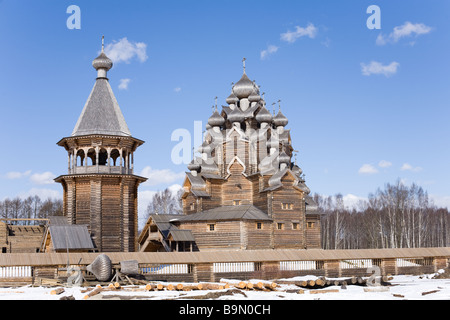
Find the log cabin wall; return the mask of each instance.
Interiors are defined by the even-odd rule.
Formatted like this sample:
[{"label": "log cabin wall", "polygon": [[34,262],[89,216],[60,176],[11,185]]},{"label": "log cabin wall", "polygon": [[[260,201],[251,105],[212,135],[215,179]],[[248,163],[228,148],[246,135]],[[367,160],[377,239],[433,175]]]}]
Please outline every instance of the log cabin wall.
[{"label": "log cabin wall", "polygon": [[317,215],[306,215],[306,244],[307,248],[321,248],[321,230],[320,217]]},{"label": "log cabin wall", "polygon": [[[185,222],[179,226],[181,230],[191,230],[192,233],[196,241],[197,246],[200,251],[217,250],[237,249],[239,250],[243,248],[243,236],[240,221],[202,221],[198,222]],[[212,232],[210,228],[215,228]],[[214,225],[214,227],[209,226]]]},{"label": "log cabin wall", "polygon": [[304,216],[305,217],[303,196],[302,192],[296,189],[292,186],[293,178],[291,175],[286,175],[282,180],[283,188],[274,190],[272,196],[272,216],[274,228],[274,249],[291,248],[305,248],[306,243],[304,238],[305,226]]}]

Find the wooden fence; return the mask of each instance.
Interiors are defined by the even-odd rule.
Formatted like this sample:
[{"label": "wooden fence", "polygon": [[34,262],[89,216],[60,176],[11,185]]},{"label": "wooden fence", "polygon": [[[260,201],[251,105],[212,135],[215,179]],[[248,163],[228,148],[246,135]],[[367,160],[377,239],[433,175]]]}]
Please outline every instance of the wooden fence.
[{"label": "wooden fence", "polygon": [[[432,273],[449,266],[450,248],[391,249],[357,250],[261,250],[205,252],[137,253],[104,253],[110,257],[114,267],[120,268],[120,261],[137,260],[141,276],[149,280],[196,282],[201,281],[217,281],[221,278],[246,279],[275,279],[306,275],[326,276],[330,278],[354,276],[370,276],[375,268],[383,275],[414,274]],[[36,277],[63,278],[67,264],[80,266],[84,270],[100,253],[53,253],[17,254],[5,253],[0,255],[0,285],[17,281],[33,282]]]}]

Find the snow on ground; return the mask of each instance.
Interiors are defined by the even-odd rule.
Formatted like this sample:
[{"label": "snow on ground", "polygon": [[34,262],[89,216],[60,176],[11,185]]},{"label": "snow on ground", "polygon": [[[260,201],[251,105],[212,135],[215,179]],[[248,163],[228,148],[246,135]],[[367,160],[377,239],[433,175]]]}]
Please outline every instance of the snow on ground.
[{"label": "snow on ground", "polygon": [[[92,300],[115,300],[146,299],[152,300],[181,299],[197,299],[210,293],[219,293],[234,290],[225,295],[216,298],[222,300],[339,300],[450,300],[450,279],[433,279],[433,274],[420,276],[404,275],[394,276],[390,282],[391,286],[386,287],[388,291],[382,292],[364,292],[365,286],[348,285],[346,290],[338,286],[329,286],[320,290],[338,289],[340,292],[312,294],[309,289],[304,289],[303,295],[295,292],[302,289],[294,285],[280,284],[276,291],[239,290],[234,288],[219,290],[172,291],[143,291],[144,286],[123,286],[124,290],[110,291],[105,291],[90,298]],[[87,289],[83,287],[64,287],[64,293],[52,296],[51,291],[56,288],[23,286],[17,287],[0,288],[0,300],[59,300],[63,297],[71,296],[77,300],[83,300],[87,293],[82,291]],[[286,279],[282,280],[293,280],[318,279],[315,275]],[[421,294],[425,292],[433,292],[425,295]]]}]

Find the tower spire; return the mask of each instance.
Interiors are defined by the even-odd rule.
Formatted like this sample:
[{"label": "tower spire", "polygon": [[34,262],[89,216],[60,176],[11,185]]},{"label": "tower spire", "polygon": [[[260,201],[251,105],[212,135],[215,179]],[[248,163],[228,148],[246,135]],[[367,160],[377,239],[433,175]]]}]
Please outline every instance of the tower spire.
[{"label": "tower spire", "polygon": [[101,51],[103,54],[104,50],[104,35],[102,35],[102,49]]},{"label": "tower spire", "polygon": [[246,58],[244,57],[242,61],[243,63],[243,72],[245,73],[246,72],[246,68],[245,64]]}]

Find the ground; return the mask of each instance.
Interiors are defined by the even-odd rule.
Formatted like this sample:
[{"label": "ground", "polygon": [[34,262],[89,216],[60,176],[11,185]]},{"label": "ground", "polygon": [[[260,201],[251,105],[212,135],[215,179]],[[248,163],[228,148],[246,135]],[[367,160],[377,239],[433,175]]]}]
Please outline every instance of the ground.
[{"label": "ground", "polygon": [[[165,290],[159,291],[144,291],[145,286],[123,286],[121,290],[109,291],[104,291],[87,299],[85,299],[89,289],[85,287],[64,287],[64,292],[58,295],[50,293],[57,288],[24,286],[12,288],[0,288],[0,300],[62,300],[66,299],[85,300],[179,300],[189,301],[202,299],[225,300],[450,300],[450,282],[448,270],[440,270],[438,274],[412,275],[401,275],[395,276],[389,281],[391,285],[382,287],[384,291],[379,292],[375,291],[369,292],[367,286],[348,285],[345,289],[340,286],[331,286],[313,291],[303,288],[303,293],[298,293],[302,289],[293,284],[279,284],[275,291],[242,290],[234,287],[220,290],[210,290],[174,291]],[[294,280],[299,281],[309,279],[318,279],[314,276],[303,276],[283,280]],[[232,279],[220,279],[224,281],[234,282]]]}]

